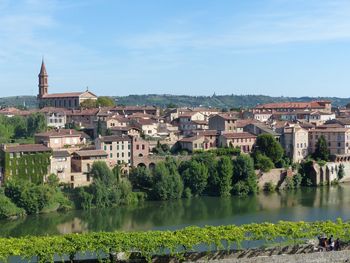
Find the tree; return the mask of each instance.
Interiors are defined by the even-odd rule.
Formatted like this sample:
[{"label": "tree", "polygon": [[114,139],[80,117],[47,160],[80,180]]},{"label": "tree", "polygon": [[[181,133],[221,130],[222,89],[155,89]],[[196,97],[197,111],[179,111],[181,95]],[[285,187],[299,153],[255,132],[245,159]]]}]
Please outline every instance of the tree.
[{"label": "tree", "polygon": [[324,136],[322,135],[321,135],[318,140],[316,144],[316,148],[314,153],[313,154],[313,158],[316,160],[320,160],[327,161],[329,160],[330,152],[328,148],[326,140]]},{"label": "tree", "polygon": [[205,189],[207,185],[208,177],[208,169],[205,164],[199,162],[195,160],[192,160],[187,163],[187,168],[182,172],[181,176],[184,182],[185,187],[189,187],[191,190],[192,194],[197,195],[201,195]]},{"label": "tree", "polygon": [[41,113],[35,113],[30,115],[29,115],[27,119],[27,137],[33,137],[35,133],[45,131],[46,127],[46,123],[45,116]]},{"label": "tree", "polygon": [[[246,155],[240,155],[234,160],[233,165],[234,169],[233,170],[233,178],[232,182],[233,182],[234,193],[239,195],[243,195],[243,192],[239,189],[244,189],[244,192],[248,194],[255,194],[257,190],[257,179],[254,168],[253,160],[250,156]],[[243,184],[246,184],[246,187],[243,187]],[[239,187],[237,188],[236,183]],[[245,191],[247,188],[249,190]]]},{"label": "tree", "polygon": [[105,96],[101,96],[100,98],[99,96],[96,102],[96,106],[99,107],[113,107],[117,104],[115,104],[115,100],[110,97]]},{"label": "tree", "polygon": [[271,159],[266,156],[259,153],[257,153],[255,157],[255,168],[259,169],[264,172],[269,172],[273,167],[274,169],[274,164]]},{"label": "tree", "polygon": [[209,173],[207,187],[206,191],[211,195],[219,196],[220,195],[219,190],[219,184],[220,180],[218,172],[218,161],[216,158],[215,154],[206,152],[198,154],[197,154],[191,158],[205,165],[208,169],[208,175]]},{"label": "tree", "polygon": [[253,152],[253,156],[260,154],[264,155],[271,159],[274,164],[278,163],[282,158],[284,153],[283,149],[280,143],[276,140],[274,136],[270,134],[262,134],[257,137],[255,147]]},{"label": "tree", "polygon": [[80,107],[83,108],[89,109],[92,108],[97,108],[97,101],[92,99],[87,99],[80,103]]},{"label": "tree", "polygon": [[230,193],[232,189],[232,185],[233,167],[232,162],[230,158],[226,156],[220,159],[218,163],[218,168],[219,182],[218,186],[219,190],[219,195],[222,196],[230,196]]},{"label": "tree", "polygon": [[167,164],[164,162],[159,162],[156,166],[153,172],[154,182],[153,195],[156,200],[168,200],[177,199],[181,198],[183,190],[183,183],[176,169],[174,169],[173,164]]},{"label": "tree", "polygon": [[132,168],[129,174],[129,178],[132,185],[134,189],[139,189],[142,191],[149,192],[153,186],[153,178],[150,172],[150,170],[145,167],[135,167],[137,168]]}]

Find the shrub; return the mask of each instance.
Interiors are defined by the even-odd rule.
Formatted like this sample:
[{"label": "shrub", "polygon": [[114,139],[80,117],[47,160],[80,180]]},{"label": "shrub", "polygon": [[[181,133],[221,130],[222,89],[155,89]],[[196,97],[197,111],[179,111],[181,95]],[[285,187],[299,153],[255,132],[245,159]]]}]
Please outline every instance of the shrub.
[{"label": "shrub", "polygon": [[276,190],[276,186],[271,182],[267,182],[264,184],[263,191],[266,192],[270,193],[275,191]]},{"label": "shrub", "polygon": [[2,194],[0,194],[0,219],[10,218],[13,217],[24,216],[25,214],[25,213],[24,209],[17,207],[9,198]]}]

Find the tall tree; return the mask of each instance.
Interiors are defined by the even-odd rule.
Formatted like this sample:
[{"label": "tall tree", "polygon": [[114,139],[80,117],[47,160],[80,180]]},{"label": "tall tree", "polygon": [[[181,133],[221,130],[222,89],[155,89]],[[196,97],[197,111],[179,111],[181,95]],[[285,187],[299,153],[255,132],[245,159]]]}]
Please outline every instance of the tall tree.
[{"label": "tall tree", "polygon": [[322,135],[321,135],[318,140],[316,144],[316,148],[314,153],[313,154],[314,159],[318,160],[322,160],[327,161],[329,160],[330,152],[328,148],[326,140],[324,136]]},{"label": "tall tree", "polygon": [[[243,194],[238,190],[241,189],[248,189],[246,194],[255,194],[257,190],[257,178],[255,173],[253,160],[250,156],[246,155],[240,155],[234,160],[233,167],[234,165],[233,174],[233,178],[232,182],[233,182],[234,193],[237,194]],[[246,188],[242,186],[244,186],[245,184]],[[236,187],[239,186],[239,188]]]},{"label": "tall tree", "polygon": [[274,164],[278,163],[282,158],[284,153],[284,151],[281,145],[276,139],[273,135],[267,134],[262,134],[257,137],[255,147],[253,152],[253,156],[260,154],[264,155],[271,159]]},{"label": "tall tree", "polygon": [[233,168],[232,161],[229,157],[225,156],[219,160],[218,165],[219,184],[218,185],[219,195],[222,196],[229,196],[232,189],[232,184]]},{"label": "tall tree", "polygon": [[205,164],[199,162],[195,160],[191,160],[186,164],[188,165],[186,169],[182,171],[181,175],[184,182],[185,187],[189,187],[191,190],[192,194],[197,195],[201,195],[206,188],[208,179],[208,169]]}]

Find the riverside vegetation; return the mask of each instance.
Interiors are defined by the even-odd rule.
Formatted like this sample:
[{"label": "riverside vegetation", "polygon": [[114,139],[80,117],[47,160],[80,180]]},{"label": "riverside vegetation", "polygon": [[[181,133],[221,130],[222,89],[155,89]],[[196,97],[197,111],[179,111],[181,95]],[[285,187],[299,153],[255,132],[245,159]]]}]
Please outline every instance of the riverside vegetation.
[{"label": "riverside vegetation", "polygon": [[[153,169],[138,167],[131,170],[128,178],[123,177],[118,165],[111,170],[104,162],[95,162],[92,167],[91,173],[94,179],[90,186],[72,189],[59,184],[56,175],[50,175],[44,183],[43,178],[38,184],[22,178],[15,178],[9,179],[0,191],[0,218],[18,217],[27,214],[43,213],[57,210],[78,209],[89,209],[95,207],[115,207],[123,205],[135,205],[146,200],[172,200],[194,196],[220,196],[225,197],[233,195],[242,196],[257,194],[258,190],[255,169],[266,171],[274,167],[290,166],[288,159],[284,157],[282,147],[272,136],[264,134],[259,136],[256,142],[257,146],[251,155],[242,154],[236,149],[229,148],[208,152],[201,152],[194,154],[190,160],[184,161],[177,161],[170,156],[163,162],[158,163]],[[298,172],[291,178],[287,178],[286,189],[292,190],[304,186],[308,186],[312,184],[309,177],[312,161],[309,160],[293,168]],[[267,183],[262,190],[270,192],[275,190],[275,186]],[[343,176],[343,170],[339,169],[339,176]]]},{"label": "riverside vegetation", "polygon": [[350,224],[339,219],[335,222],[330,221],[318,222],[289,222],[281,221],[275,224],[267,223],[255,224],[255,223],[238,226],[234,225],[220,226],[208,226],[203,228],[195,227],[188,227],[180,230],[172,231],[123,232],[106,232],[79,234],[71,234],[59,236],[48,236],[38,237],[32,236],[21,238],[0,238],[0,260],[5,261],[11,256],[18,256],[29,261],[36,256],[39,262],[53,262],[55,255],[62,258],[74,260],[78,253],[95,253],[99,259],[108,259],[111,253],[123,252],[129,254],[136,251],[150,262],[153,255],[163,255],[168,253],[181,259],[185,252],[196,251],[200,246],[204,246],[207,251],[226,250],[234,248],[241,248],[244,242],[249,242],[254,241],[284,244],[287,242],[296,244],[304,242],[309,239],[313,239],[321,234],[332,235],[344,241],[350,241]]}]

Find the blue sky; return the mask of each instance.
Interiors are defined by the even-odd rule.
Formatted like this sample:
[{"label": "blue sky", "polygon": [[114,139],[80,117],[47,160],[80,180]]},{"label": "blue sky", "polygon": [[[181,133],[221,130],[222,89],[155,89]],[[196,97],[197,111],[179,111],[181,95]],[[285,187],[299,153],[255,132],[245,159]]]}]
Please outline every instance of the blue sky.
[{"label": "blue sky", "polygon": [[50,92],[80,91],[89,86],[90,90],[100,95],[159,94],[211,95],[215,94],[263,94],[277,96],[329,96],[350,97],[350,0],[157,0],[0,0],[0,96],[37,95],[37,78],[42,56],[44,55],[49,77]]}]

